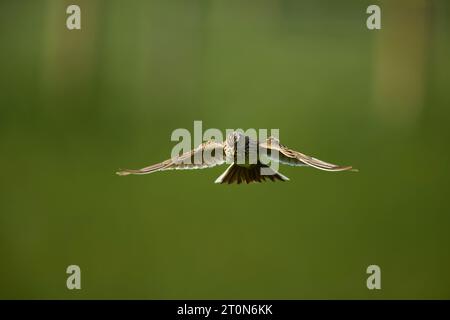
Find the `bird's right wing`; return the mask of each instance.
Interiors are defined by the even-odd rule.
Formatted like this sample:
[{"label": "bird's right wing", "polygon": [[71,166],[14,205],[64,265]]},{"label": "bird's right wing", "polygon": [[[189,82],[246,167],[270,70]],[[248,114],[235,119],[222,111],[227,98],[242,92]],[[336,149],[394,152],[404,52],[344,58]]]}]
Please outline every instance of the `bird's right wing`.
[{"label": "bird's right wing", "polygon": [[118,175],[129,175],[131,174],[140,175],[152,173],[157,171],[161,171],[177,169],[181,170],[186,169],[201,169],[208,168],[223,164],[225,161],[224,146],[223,142],[207,141],[198,146],[198,147],[179,156],[174,157],[165,161],[140,169],[135,170],[133,169],[127,169],[117,172]]}]

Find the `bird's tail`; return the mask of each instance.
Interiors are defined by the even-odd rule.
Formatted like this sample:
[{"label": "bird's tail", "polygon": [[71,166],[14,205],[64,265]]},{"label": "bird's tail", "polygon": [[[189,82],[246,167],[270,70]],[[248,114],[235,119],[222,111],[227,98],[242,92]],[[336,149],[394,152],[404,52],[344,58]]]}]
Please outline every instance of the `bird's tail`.
[{"label": "bird's tail", "polygon": [[[287,181],[290,179],[285,176],[273,170],[269,167],[265,165],[261,164],[255,164],[248,167],[244,167],[233,163],[226,170],[223,174],[216,179],[215,183],[222,184],[242,183],[261,182],[268,180],[275,181]],[[265,168],[266,171],[264,175],[261,174],[261,168]]]}]

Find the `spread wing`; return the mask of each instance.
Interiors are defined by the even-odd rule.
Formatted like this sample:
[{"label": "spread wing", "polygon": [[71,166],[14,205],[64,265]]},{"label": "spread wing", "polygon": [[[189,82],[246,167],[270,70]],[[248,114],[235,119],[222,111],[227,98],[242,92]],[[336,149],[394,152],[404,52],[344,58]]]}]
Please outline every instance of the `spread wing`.
[{"label": "spread wing", "polygon": [[225,163],[224,146],[222,142],[208,141],[203,143],[196,148],[181,155],[153,165],[138,170],[128,169],[122,170],[116,173],[121,176],[133,174],[138,175],[153,173],[157,171],[161,171],[177,169],[183,170],[184,169],[201,169],[208,168]]},{"label": "spread wing", "polygon": [[[321,170],[330,171],[345,171],[347,170],[358,171],[351,166],[341,166],[329,163],[323,161],[309,156],[288,148],[280,144],[278,139],[271,137],[269,137],[266,141],[259,144],[260,148],[263,151],[267,152],[267,155],[270,160],[277,161],[280,163],[293,166],[310,166]],[[276,157],[275,153],[278,153],[278,157]]]}]

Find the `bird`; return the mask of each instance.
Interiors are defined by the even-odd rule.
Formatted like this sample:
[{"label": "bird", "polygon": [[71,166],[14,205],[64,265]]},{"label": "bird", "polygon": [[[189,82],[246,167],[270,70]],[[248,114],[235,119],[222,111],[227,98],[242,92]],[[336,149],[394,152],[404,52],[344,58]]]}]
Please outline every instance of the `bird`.
[{"label": "bird", "polygon": [[216,184],[251,183],[255,182],[274,181],[287,181],[290,179],[283,175],[269,165],[270,161],[285,165],[294,166],[304,166],[327,171],[359,171],[351,166],[341,166],[333,164],[317,159],[294,150],[282,145],[278,139],[272,136],[261,142],[250,137],[239,131],[233,131],[227,135],[225,141],[210,140],[202,143],[197,148],[159,163],[140,169],[124,169],[115,173],[120,176],[133,175],[143,175],[161,171],[171,170],[202,169],[210,168],[227,163],[229,164],[228,168],[215,180]]}]

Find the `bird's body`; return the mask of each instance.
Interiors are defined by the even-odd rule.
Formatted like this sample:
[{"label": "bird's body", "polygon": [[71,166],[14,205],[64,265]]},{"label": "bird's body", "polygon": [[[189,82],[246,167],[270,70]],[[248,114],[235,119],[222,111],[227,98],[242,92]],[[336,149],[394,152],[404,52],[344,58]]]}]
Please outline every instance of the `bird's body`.
[{"label": "bird's body", "polygon": [[236,131],[229,134],[224,142],[208,141],[203,143],[195,149],[157,164],[137,170],[132,170],[128,169],[117,172],[118,175],[126,175],[135,174],[139,175],[152,173],[157,171],[161,171],[177,169],[201,169],[208,168],[227,163],[230,165],[223,174],[216,179],[215,183],[226,183],[230,184],[235,183],[242,183],[261,182],[267,180],[278,181],[287,181],[289,179],[272,168],[268,163],[272,162],[295,166],[308,166],[327,171],[341,171],[352,170],[352,166],[339,166],[316,159],[290,149],[280,144],[278,140],[272,137],[263,142],[257,141],[239,132]]}]

